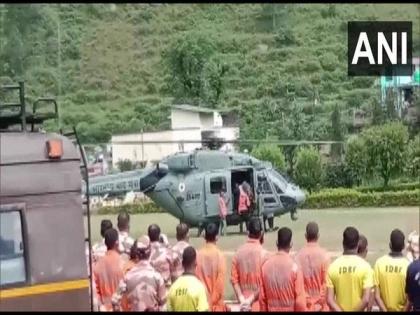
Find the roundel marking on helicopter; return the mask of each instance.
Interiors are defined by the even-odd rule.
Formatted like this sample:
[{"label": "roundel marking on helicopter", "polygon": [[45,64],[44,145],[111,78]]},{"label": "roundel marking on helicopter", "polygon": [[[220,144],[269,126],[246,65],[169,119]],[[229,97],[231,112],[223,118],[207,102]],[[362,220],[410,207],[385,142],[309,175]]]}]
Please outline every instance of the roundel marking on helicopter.
[{"label": "roundel marking on helicopter", "polygon": [[178,187],[180,192],[184,192],[185,190],[185,183],[181,182]]}]

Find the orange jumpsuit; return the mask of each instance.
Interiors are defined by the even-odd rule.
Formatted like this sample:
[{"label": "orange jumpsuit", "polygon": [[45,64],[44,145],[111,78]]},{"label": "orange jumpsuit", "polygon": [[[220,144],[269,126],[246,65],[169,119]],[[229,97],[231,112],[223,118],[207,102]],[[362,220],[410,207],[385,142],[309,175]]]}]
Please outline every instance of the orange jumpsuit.
[{"label": "orange jumpsuit", "polygon": [[120,281],[123,277],[122,265],[122,261],[118,252],[114,250],[108,250],[105,255],[99,259],[94,268],[94,275],[99,303],[103,307],[110,312],[112,309],[112,305],[111,300],[112,296],[116,291],[118,287]]},{"label": "orange jumpsuit", "polygon": [[326,300],[326,280],[327,272],[330,260],[328,253],[315,242],[309,242],[295,255],[295,260],[302,271],[304,280],[305,290],[307,294],[307,306],[310,311],[328,311],[329,309]]},{"label": "orange jumpsuit", "polygon": [[[259,239],[255,239],[249,238],[246,243],[239,247],[232,260],[231,277],[232,285],[239,284],[244,297],[247,298],[252,294],[258,292],[261,285],[261,266],[265,259],[267,259],[269,254],[262,246]],[[251,306],[251,311],[259,311],[259,303],[257,299]]]},{"label": "orange jumpsuit", "polygon": [[207,242],[199,251],[197,257],[197,265],[196,274],[205,286],[207,291],[210,310],[213,311],[225,311],[226,309],[224,303],[224,281],[226,270],[226,264],[224,255],[214,242]]},{"label": "orange jumpsuit", "polygon": [[250,199],[248,195],[240,185],[239,190],[240,188],[238,207],[238,213],[240,214],[244,213],[248,211],[250,206]]},{"label": "orange jumpsuit", "polygon": [[262,283],[259,297],[260,309],[261,311],[280,312],[306,311],[306,295],[304,289],[304,285],[302,273],[301,271],[288,253],[280,251],[267,259],[263,264],[261,270],[261,277]]}]

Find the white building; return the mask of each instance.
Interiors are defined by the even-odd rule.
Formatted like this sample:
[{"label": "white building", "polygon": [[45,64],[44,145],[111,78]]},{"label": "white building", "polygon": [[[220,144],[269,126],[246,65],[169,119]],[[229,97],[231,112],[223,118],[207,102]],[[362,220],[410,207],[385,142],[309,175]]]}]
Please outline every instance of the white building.
[{"label": "white building", "polygon": [[[171,110],[171,129],[164,131],[117,135],[112,136],[111,142],[112,148],[112,163],[116,168],[118,161],[127,159],[136,162],[156,162],[169,155],[182,151],[190,151],[202,147],[201,141],[209,139],[236,140],[239,136],[238,120],[235,114],[228,112],[222,112],[206,108],[187,105],[174,105]],[[226,144],[220,149],[227,150],[234,150],[233,144]]]}]

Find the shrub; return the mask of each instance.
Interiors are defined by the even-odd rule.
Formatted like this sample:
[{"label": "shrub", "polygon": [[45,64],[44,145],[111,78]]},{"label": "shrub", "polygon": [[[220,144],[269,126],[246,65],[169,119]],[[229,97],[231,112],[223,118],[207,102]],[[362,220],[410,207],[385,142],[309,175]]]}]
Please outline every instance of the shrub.
[{"label": "shrub", "polygon": [[285,171],[286,167],[286,164],[284,156],[282,151],[281,148],[275,145],[262,144],[257,146],[252,150],[251,156],[252,154],[254,157],[263,161],[267,161],[271,162],[274,168]]},{"label": "shrub", "polygon": [[326,165],[324,173],[323,184],[326,187],[334,188],[343,187],[351,188],[354,182],[354,178],[351,170],[342,162],[335,163]]},{"label": "shrub", "polygon": [[392,192],[401,191],[408,191],[413,190],[420,189],[420,182],[411,182],[409,183],[403,183],[392,185],[387,186],[389,187],[378,186],[380,187],[373,186],[375,187],[357,187],[356,190],[363,193],[370,192],[377,192],[394,191]]},{"label": "shrub", "polygon": [[322,169],[321,158],[319,152],[315,149],[311,147],[300,149],[297,153],[295,168],[295,177],[297,182],[300,186],[309,190],[310,192],[316,188],[319,184],[321,179],[322,173]]},{"label": "shrub", "polygon": [[303,206],[305,208],[318,209],[340,207],[377,207],[400,206],[416,206],[420,205],[420,189],[405,191],[369,192],[363,193],[354,189],[349,189],[342,188],[338,189],[327,189],[312,194],[308,196]]},{"label": "shrub", "polygon": [[362,136],[365,142],[369,158],[369,163],[368,163],[371,173],[375,172],[381,176],[383,180],[384,186],[387,186],[390,179],[395,175],[399,173],[403,170],[406,146],[408,141],[408,129],[400,123],[389,123],[384,125],[372,127],[363,131]]},{"label": "shrub", "polygon": [[348,140],[346,144],[345,162],[348,168],[351,173],[354,180],[357,185],[360,185],[367,171],[367,164],[368,160],[367,149],[365,143],[361,138],[357,137],[353,137]]},{"label": "shrub", "polygon": [[414,178],[420,178],[420,134],[414,138],[414,139],[409,142],[407,149],[407,159],[406,174],[411,177]]}]

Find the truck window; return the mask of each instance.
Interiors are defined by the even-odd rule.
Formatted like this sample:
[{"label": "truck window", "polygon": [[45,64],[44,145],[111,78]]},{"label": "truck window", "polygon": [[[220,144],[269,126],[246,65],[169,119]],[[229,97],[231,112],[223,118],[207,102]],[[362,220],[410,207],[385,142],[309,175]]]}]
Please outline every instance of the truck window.
[{"label": "truck window", "polygon": [[215,177],[210,179],[210,190],[211,194],[219,194],[222,188],[226,189],[226,181],[225,177]]},{"label": "truck window", "polygon": [[26,272],[23,240],[21,212],[15,209],[14,211],[0,212],[0,286],[3,286],[18,283],[22,283],[26,281]]}]

